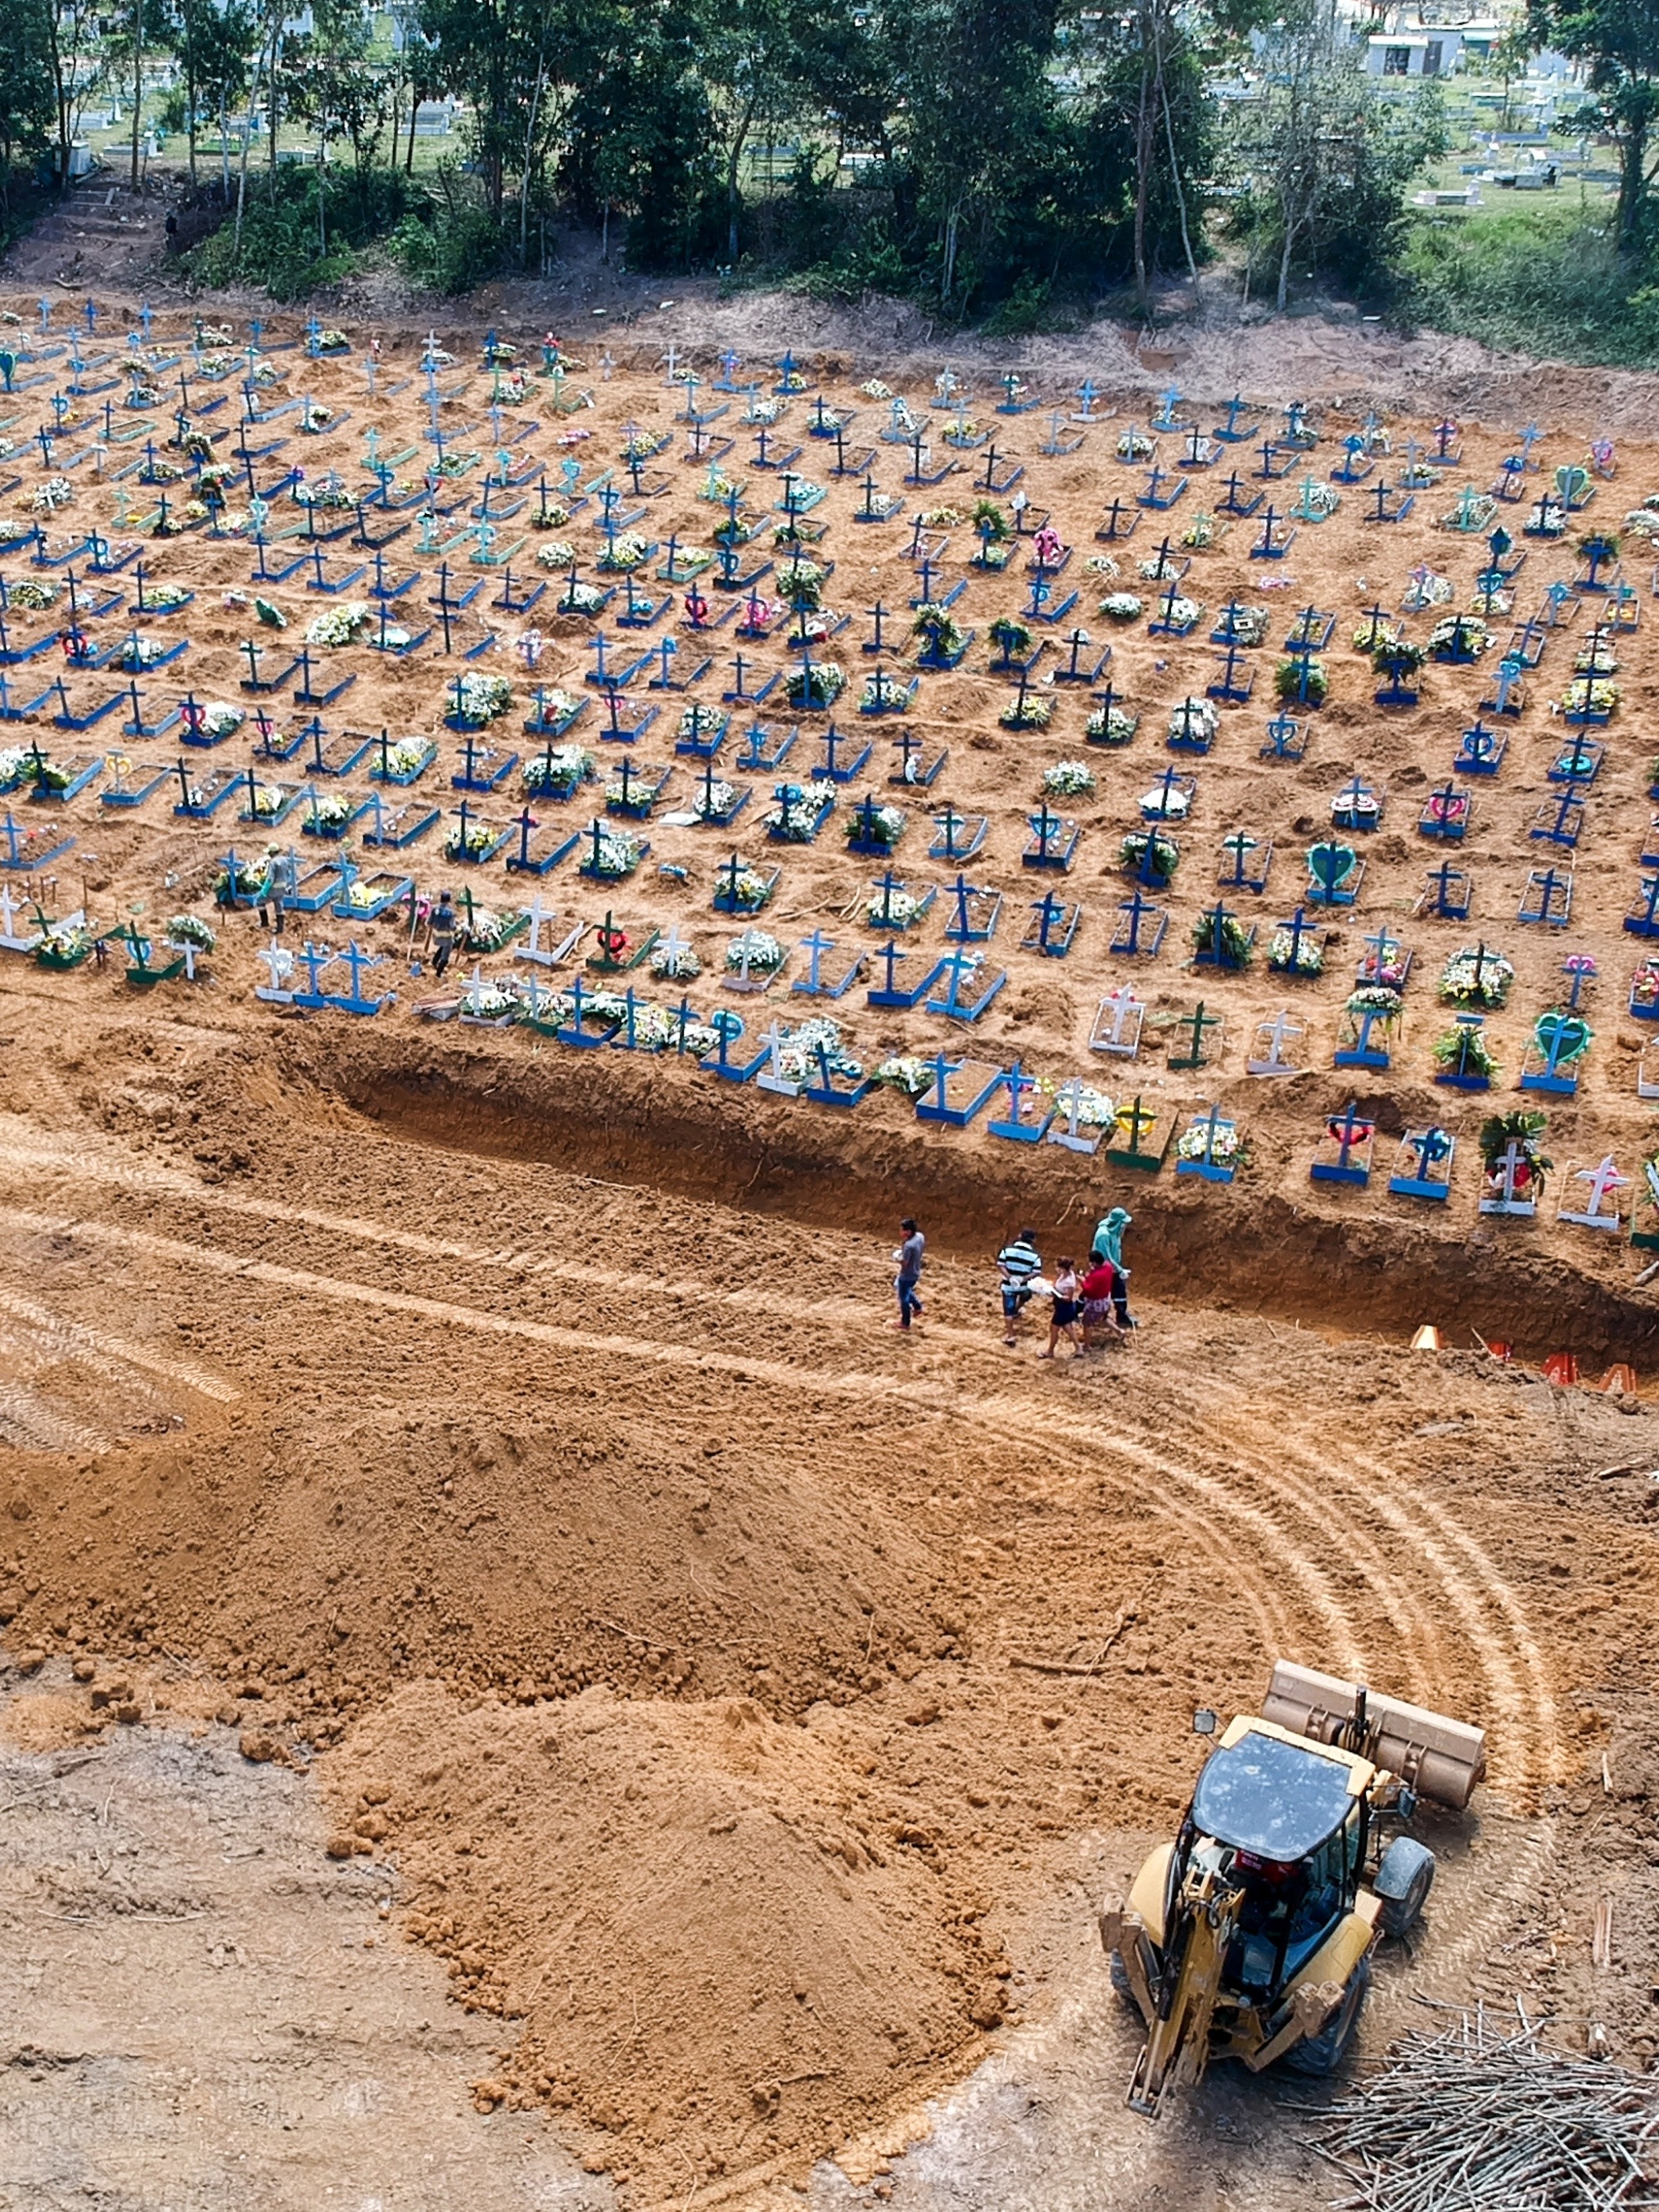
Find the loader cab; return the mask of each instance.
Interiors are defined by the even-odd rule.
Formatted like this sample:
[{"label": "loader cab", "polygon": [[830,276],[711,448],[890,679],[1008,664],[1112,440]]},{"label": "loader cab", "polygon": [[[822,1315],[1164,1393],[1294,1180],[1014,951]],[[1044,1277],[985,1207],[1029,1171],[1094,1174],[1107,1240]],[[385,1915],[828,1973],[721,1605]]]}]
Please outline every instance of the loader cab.
[{"label": "loader cab", "polygon": [[1364,1863],[1367,1841],[1367,1789],[1375,1770],[1348,1752],[1296,1739],[1268,1723],[1235,1721],[1199,1776],[1181,1845],[1171,1858],[1171,1881],[1177,1886],[1195,1855],[1243,1894],[1225,1966],[1226,1984],[1255,2003],[1273,2001],[1291,1982],[1354,1903]]}]

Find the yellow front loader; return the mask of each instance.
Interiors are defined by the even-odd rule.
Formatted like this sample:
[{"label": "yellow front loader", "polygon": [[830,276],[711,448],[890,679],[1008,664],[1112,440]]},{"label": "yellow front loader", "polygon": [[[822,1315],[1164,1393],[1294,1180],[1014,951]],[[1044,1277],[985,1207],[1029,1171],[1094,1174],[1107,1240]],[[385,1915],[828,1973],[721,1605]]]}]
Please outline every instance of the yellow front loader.
[{"label": "yellow front loader", "polygon": [[[1381,1935],[1403,1935],[1419,1917],[1434,1876],[1433,1854],[1407,1834],[1383,1835],[1384,1823],[1408,1821],[1420,1796],[1462,1810],[1486,1769],[1483,1731],[1313,1670],[1279,1662],[1260,1717],[1233,1719],[1205,1764],[1176,1839],[1148,1856],[1121,1905],[1102,1912],[1101,1929],[1116,1985],[1140,2012],[1147,2031],[1127,2099],[1133,2109],[1154,2118],[1166,2089],[1195,2087],[1212,2059],[1232,2056],[1256,2072],[1282,2059],[1298,2071],[1329,2073],[1351,2042],[1370,1979],[1370,1953]],[[1200,1732],[1214,1734],[1216,1716],[1200,1714]]]}]

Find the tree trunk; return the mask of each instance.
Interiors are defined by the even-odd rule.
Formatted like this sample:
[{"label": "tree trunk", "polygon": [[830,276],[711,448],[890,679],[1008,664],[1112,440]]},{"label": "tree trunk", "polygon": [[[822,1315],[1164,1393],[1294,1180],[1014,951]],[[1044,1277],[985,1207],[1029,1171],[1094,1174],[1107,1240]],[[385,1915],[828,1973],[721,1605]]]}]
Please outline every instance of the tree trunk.
[{"label": "tree trunk", "polygon": [[1278,279],[1276,300],[1277,311],[1283,313],[1287,303],[1288,287],[1295,224],[1286,208],[1284,240]]},{"label": "tree trunk", "polygon": [[185,57],[186,83],[186,110],[188,150],[188,172],[192,191],[198,185],[196,94],[194,41],[187,28]]},{"label": "tree trunk", "polygon": [[1173,189],[1176,195],[1182,245],[1190,276],[1195,287],[1198,281],[1198,271],[1188,227],[1186,198],[1176,152],[1170,103],[1162,67],[1160,43],[1160,62],[1158,76]]},{"label": "tree trunk", "polygon": [[259,75],[264,55],[263,40],[254,57],[254,67],[249,88],[240,161],[233,244],[233,268],[239,255],[243,227],[252,121],[258,103]]},{"label": "tree trunk", "polygon": [[1147,306],[1149,296],[1146,234],[1149,204],[1152,132],[1151,125],[1151,85],[1147,9],[1144,3],[1139,12],[1141,64],[1135,147],[1136,165],[1133,249],[1137,296],[1143,309]]},{"label": "tree trunk", "polygon": [[140,125],[143,87],[143,0],[134,0],[133,112],[131,145],[131,188],[136,194],[139,185]]},{"label": "tree trunk", "polygon": [[1639,248],[1643,204],[1645,194],[1645,163],[1647,132],[1645,122],[1636,122],[1630,127],[1620,151],[1620,180],[1616,216],[1617,241],[1621,252],[1634,252]]}]

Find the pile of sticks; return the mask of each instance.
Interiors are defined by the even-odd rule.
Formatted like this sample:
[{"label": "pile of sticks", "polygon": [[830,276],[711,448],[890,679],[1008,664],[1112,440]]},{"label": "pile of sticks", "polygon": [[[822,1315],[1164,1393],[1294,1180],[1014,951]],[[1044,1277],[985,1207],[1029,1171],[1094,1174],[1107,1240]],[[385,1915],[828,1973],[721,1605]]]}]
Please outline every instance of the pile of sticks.
[{"label": "pile of sticks", "polygon": [[1312,2146],[1346,2176],[1351,2191],[1334,2203],[1354,2212],[1632,2212],[1659,2203],[1659,2082],[1632,2076],[1609,2063],[1573,2057],[1540,2043],[1535,2027],[1508,2038],[1497,2037],[1482,2012],[1440,2033],[1410,2033],[1391,2048],[1384,2070],[1358,2093],[1328,2109],[1327,2130]]}]

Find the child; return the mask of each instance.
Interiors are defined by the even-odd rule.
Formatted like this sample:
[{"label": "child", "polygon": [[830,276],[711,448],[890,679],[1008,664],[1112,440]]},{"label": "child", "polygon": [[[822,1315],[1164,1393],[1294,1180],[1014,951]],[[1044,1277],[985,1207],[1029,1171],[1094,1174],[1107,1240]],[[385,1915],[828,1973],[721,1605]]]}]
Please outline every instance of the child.
[{"label": "child", "polygon": [[1068,1258],[1061,1258],[1054,1280],[1048,1344],[1038,1357],[1054,1358],[1058,1340],[1063,1335],[1073,1344],[1074,1358],[1079,1346],[1078,1323],[1081,1310],[1080,1288],[1073,1261]]}]

